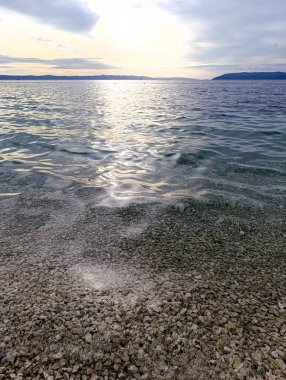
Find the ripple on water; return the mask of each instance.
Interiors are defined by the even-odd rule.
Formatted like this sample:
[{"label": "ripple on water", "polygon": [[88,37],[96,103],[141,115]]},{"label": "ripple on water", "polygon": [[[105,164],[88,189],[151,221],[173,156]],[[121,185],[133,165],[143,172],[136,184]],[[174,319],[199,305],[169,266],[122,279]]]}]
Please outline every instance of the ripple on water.
[{"label": "ripple on water", "polygon": [[[88,186],[95,188],[94,202],[135,200],[159,200],[186,197],[208,201],[219,198],[222,202],[230,199],[247,203],[256,202],[260,204],[283,203],[285,198],[286,150],[286,82],[232,82],[222,83],[207,81],[186,82],[166,81],[155,82],[127,81],[117,82],[103,81],[59,82],[0,82],[0,169],[17,173],[23,176],[29,172],[54,176],[77,183],[84,189]],[[18,189],[6,192],[16,194]],[[85,189],[82,194],[90,193]]]}]

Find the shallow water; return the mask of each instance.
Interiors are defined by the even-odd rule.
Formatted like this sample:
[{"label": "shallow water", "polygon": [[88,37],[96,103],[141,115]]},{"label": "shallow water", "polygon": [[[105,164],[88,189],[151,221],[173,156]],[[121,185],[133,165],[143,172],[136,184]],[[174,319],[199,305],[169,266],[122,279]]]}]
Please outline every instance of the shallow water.
[{"label": "shallow water", "polygon": [[[160,200],[172,201],[176,198],[185,198],[222,203],[227,202],[259,206],[284,207],[286,191],[286,81],[221,82],[215,81],[49,81],[45,82],[0,82],[0,169],[5,178],[23,178],[26,185],[30,175],[56,177],[76,183],[79,189],[93,188],[98,191],[94,201],[99,204],[113,204],[133,201]],[[19,188],[11,186],[3,196],[18,194]],[[28,191],[23,184],[22,191]]]}]

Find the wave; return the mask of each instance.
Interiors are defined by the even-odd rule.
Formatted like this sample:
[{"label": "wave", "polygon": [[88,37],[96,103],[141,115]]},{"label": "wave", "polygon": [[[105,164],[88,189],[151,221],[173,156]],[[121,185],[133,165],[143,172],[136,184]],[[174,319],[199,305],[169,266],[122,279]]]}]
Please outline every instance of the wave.
[{"label": "wave", "polygon": [[66,190],[70,195],[75,187],[77,195],[96,204],[147,201],[173,202],[179,199],[197,199],[201,202],[255,204],[259,206],[283,204],[285,196],[285,178],[286,172],[285,157],[286,147],[285,142],[286,134],[285,115],[286,93],[282,84],[268,84],[267,90],[260,83],[234,84],[223,84],[202,81],[194,83],[152,82],[144,84],[144,92],[141,83],[117,83],[116,87],[109,83],[84,82],[71,84],[65,83],[29,83],[2,85],[0,95],[0,172],[14,172],[14,191],[13,186],[4,193],[15,193],[20,191],[15,178],[22,176],[24,183],[31,181],[26,190],[30,192],[37,174],[45,181],[37,184],[45,187],[44,182],[49,182],[49,191],[61,181],[74,184]]}]

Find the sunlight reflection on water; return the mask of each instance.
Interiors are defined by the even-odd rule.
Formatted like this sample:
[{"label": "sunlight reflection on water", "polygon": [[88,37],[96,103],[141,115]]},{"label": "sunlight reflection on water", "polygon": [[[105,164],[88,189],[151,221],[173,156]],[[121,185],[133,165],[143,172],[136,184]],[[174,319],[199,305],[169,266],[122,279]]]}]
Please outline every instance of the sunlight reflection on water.
[{"label": "sunlight reflection on water", "polygon": [[17,172],[32,171],[50,174],[74,180],[81,184],[104,189],[104,198],[122,199],[185,197],[206,198],[211,195],[216,197],[236,199],[240,197],[257,201],[281,198],[286,193],[285,180],[286,172],[285,163],[286,141],[285,109],[286,99],[285,82],[230,82],[226,83],[206,81],[190,82],[162,81],[107,81],[51,82],[0,82],[1,93],[0,122],[0,163],[3,168]]}]

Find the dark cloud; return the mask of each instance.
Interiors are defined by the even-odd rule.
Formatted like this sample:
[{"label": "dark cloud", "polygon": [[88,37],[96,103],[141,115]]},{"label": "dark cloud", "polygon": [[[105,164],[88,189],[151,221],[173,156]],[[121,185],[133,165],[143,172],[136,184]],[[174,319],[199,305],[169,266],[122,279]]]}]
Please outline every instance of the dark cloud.
[{"label": "dark cloud", "polygon": [[286,61],[286,4],[285,0],[276,0],[272,1],[266,0],[221,0],[217,1],[211,0],[167,0],[165,7],[174,14],[178,15],[189,24],[194,34],[190,43],[190,52],[187,57],[195,62],[203,64],[258,64],[284,62]]},{"label": "dark cloud", "polygon": [[77,33],[86,32],[90,31],[96,23],[98,18],[96,14],[92,13],[89,9],[78,1],[74,0],[0,0],[0,7],[4,7],[10,10],[30,16],[40,22],[54,26],[60,29]]},{"label": "dark cloud", "polygon": [[41,64],[51,66],[51,68],[55,69],[90,70],[98,70],[114,68],[114,67],[103,63],[99,61],[94,59],[80,58],[65,58],[51,59],[29,58],[25,58],[13,57],[4,55],[0,55],[0,64],[2,68],[2,64],[6,65],[8,64],[25,63],[30,64]]}]

